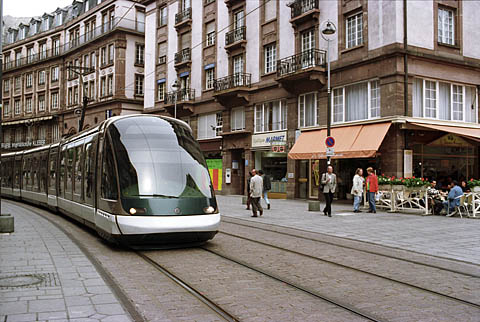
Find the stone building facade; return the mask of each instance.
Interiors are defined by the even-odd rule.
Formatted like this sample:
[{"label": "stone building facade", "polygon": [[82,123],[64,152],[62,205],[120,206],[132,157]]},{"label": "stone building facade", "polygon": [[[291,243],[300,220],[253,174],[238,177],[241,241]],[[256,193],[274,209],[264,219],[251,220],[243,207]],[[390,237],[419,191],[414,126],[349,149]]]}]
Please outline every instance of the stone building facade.
[{"label": "stone building facade", "polygon": [[91,127],[111,116],[132,113],[141,113],[143,109],[144,39],[144,6],[133,1],[109,0],[88,0],[86,1],[74,1],[71,5],[32,19],[29,24],[22,24],[17,28],[7,29],[3,50],[4,56],[2,94],[3,113],[2,117],[3,135],[2,150],[9,151],[54,142],[65,136],[78,132],[80,113],[84,96],[89,97],[83,129]]},{"label": "stone building facade", "polygon": [[[218,192],[229,194],[245,193],[245,182],[251,168],[263,168],[273,181],[272,195],[291,198],[318,198],[318,177],[325,167],[326,152],[325,143],[328,112],[327,75],[327,46],[331,64],[331,129],[336,141],[332,162],[340,179],[338,198],[347,197],[355,168],[371,166],[388,175],[462,178],[479,177],[479,146],[480,133],[478,99],[480,60],[479,29],[475,27],[475,12],[480,12],[480,3],[472,1],[427,0],[418,1],[339,0],[335,1],[309,0],[280,1],[272,0],[214,0],[192,1],[145,0],[146,14],[146,34],[145,38],[146,62],[144,112],[166,114],[182,119],[190,124],[207,158],[219,168],[215,180]],[[328,20],[337,30],[331,37],[322,34]]]}]

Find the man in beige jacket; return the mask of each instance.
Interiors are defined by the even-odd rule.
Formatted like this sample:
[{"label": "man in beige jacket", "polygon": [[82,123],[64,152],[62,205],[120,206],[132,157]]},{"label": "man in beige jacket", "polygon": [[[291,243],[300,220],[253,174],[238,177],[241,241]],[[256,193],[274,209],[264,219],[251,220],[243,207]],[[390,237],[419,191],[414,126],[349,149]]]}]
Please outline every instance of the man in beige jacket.
[{"label": "man in beige jacket", "polygon": [[331,204],[333,200],[333,196],[335,192],[337,184],[337,181],[336,176],[333,172],[333,168],[330,164],[327,168],[327,172],[322,174],[321,181],[321,185],[323,186],[323,190],[322,191],[324,195],[326,203],[326,205],[323,211],[325,216],[331,217]]},{"label": "man in beige jacket", "polygon": [[259,215],[262,216],[263,214],[263,209],[260,202],[263,190],[263,181],[262,177],[260,177],[255,169],[251,169],[253,170],[251,172],[253,176],[250,181],[250,194],[251,198],[252,210],[253,213],[252,217],[257,217],[257,211],[259,211]]}]

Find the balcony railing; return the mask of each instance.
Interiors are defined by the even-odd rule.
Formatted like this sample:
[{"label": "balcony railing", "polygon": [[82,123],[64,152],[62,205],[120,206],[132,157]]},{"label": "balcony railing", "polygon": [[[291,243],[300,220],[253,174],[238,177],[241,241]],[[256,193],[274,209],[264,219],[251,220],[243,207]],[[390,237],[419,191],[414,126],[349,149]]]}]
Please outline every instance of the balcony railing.
[{"label": "balcony railing", "polygon": [[244,26],[235,29],[227,33],[226,32],[225,41],[225,45],[227,46],[232,44],[238,41],[245,40],[246,40],[246,27]]},{"label": "balcony railing", "polygon": [[188,20],[191,19],[191,7],[190,7],[175,15],[175,24],[178,24]]},{"label": "balcony railing", "polygon": [[277,76],[280,77],[295,73],[309,68],[316,67],[320,67],[325,65],[325,51],[314,49],[310,50],[304,51],[299,54],[294,55],[277,61]]},{"label": "balcony railing", "polygon": [[20,58],[4,64],[4,70],[6,70],[31,64],[67,53],[104,35],[109,33],[118,28],[132,30],[140,32],[144,32],[144,23],[118,17],[108,23],[106,23],[82,35],[68,43],[66,43],[58,47],[53,48],[39,54],[30,55],[29,57]]},{"label": "balcony railing", "polygon": [[167,93],[165,97],[164,104],[169,105],[175,104],[175,102],[180,103],[189,101],[193,101],[195,98],[195,90],[193,89],[188,88],[184,88],[177,91]]},{"label": "balcony railing", "polygon": [[229,76],[214,80],[214,91],[216,92],[235,88],[236,87],[250,87],[251,85],[251,74],[247,73],[236,73],[234,74]]},{"label": "balcony railing", "polygon": [[175,64],[180,64],[186,62],[191,61],[191,50],[190,48],[186,48],[175,54]]},{"label": "balcony railing", "polygon": [[296,0],[288,5],[291,7],[291,18],[293,19],[307,12],[315,9],[319,9],[319,0]]}]

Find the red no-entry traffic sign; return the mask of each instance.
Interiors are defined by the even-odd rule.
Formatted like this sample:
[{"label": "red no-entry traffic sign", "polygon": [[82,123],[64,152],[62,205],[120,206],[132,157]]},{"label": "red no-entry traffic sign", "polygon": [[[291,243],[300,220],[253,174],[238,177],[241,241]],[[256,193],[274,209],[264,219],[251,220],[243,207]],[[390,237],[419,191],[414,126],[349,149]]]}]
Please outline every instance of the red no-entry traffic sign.
[{"label": "red no-entry traffic sign", "polygon": [[326,138],[325,143],[327,147],[334,147],[335,143],[335,139],[332,137],[330,136]]}]

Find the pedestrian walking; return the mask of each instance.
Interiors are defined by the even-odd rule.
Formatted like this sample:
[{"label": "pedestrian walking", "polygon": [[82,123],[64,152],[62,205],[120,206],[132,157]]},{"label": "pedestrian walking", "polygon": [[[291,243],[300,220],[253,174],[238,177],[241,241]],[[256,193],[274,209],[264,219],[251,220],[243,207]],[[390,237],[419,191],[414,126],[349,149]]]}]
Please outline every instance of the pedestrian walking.
[{"label": "pedestrian walking", "polygon": [[363,171],[361,168],[357,168],[357,169],[353,178],[353,185],[351,190],[351,194],[353,195],[354,202],[353,206],[354,210],[354,213],[360,213],[359,206],[360,206],[363,194],[363,188],[364,184]]},{"label": "pedestrian walking", "polygon": [[271,181],[269,177],[262,171],[264,170],[259,170],[258,172],[262,178],[263,180],[263,197],[267,205],[267,209],[270,209],[270,202],[268,198],[268,193],[271,189]]},{"label": "pedestrian walking", "polygon": [[252,173],[250,172],[248,172],[249,176],[247,179],[247,197],[246,206],[246,210],[250,210],[251,201],[251,197],[250,192],[251,192],[250,188],[250,184],[252,176]]},{"label": "pedestrian walking", "polygon": [[376,204],[375,195],[378,191],[378,179],[374,172],[373,167],[368,167],[367,170],[368,175],[366,181],[366,186],[367,196],[369,204],[369,213],[376,213]]},{"label": "pedestrian walking", "polygon": [[330,164],[327,168],[327,172],[322,174],[321,181],[321,186],[320,186],[324,195],[326,203],[326,205],[323,211],[325,216],[331,217],[331,205],[333,201],[333,196],[335,192],[337,184],[337,180],[336,176],[333,172],[333,168]]},{"label": "pedestrian walking", "polygon": [[257,173],[255,169],[251,169],[253,170],[251,171],[253,176],[250,181],[250,191],[252,210],[253,214],[252,217],[257,217],[257,212],[258,210],[260,216],[264,215],[263,214],[263,209],[260,202],[260,197],[261,199],[263,188],[263,179]]}]

